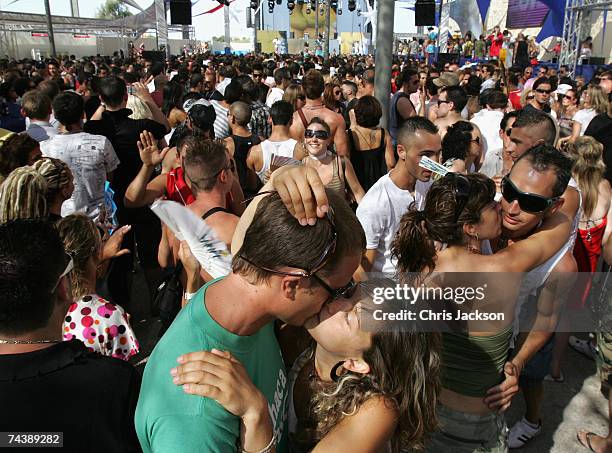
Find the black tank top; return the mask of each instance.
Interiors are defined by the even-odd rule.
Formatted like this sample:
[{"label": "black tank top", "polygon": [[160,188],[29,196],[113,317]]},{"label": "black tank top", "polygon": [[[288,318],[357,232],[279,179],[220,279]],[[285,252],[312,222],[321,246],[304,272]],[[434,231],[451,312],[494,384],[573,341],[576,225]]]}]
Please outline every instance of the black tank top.
[{"label": "black tank top", "polygon": [[201,218],[204,220],[205,220],[209,217],[218,212],[224,212],[229,213],[231,212],[227,209],[222,207],[214,207],[210,209],[205,213],[203,214]]},{"label": "black tank top", "polygon": [[239,180],[241,187],[245,192],[246,188],[247,168],[246,160],[251,147],[260,143],[260,138],[255,134],[253,134],[249,137],[242,137],[234,135],[231,135],[234,145],[234,159],[236,163]]},{"label": "black tank top", "polygon": [[381,129],[381,137],[380,142],[377,148],[366,150],[359,150],[356,145],[357,143],[353,135],[353,131],[348,129],[349,146],[351,151],[350,158],[356,175],[363,189],[367,192],[372,185],[381,177],[387,173],[385,157],[386,144],[385,139],[386,134],[384,129]]}]

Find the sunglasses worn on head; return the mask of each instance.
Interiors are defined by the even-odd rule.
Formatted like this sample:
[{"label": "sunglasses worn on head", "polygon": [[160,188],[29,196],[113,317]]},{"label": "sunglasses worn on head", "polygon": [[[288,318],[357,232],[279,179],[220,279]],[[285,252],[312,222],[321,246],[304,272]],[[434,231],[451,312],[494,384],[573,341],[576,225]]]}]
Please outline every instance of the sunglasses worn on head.
[{"label": "sunglasses worn on head", "polygon": [[304,134],[306,139],[307,138],[311,138],[315,137],[322,140],[326,140],[329,138],[329,134],[327,131],[323,130],[316,130],[306,129]]},{"label": "sunglasses worn on head", "polygon": [[[333,218],[333,211],[330,206],[330,211],[327,212],[326,219],[329,223],[331,227],[332,235],[330,241],[326,246],[320,258],[310,270],[305,269],[292,272],[281,271],[257,264],[240,254],[237,255],[249,264],[267,272],[279,275],[308,278],[312,278],[329,293],[330,297],[327,303],[339,298],[344,298],[348,299],[353,296],[358,286],[353,277],[344,287],[333,289],[315,273],[320,270],[325,266],[335,251],[337,240],[337,232]],[[273,191],[264,191],[255,196],[277,193]],[[297,266],[290,264],[285,266],[300,269],[301,266]]]},{"label": "sunglasses worn on head", "polygon": [[523,192],[518,189],[507,176],[502,179],[501,185],[502,195],[505,200],[510,203],[517,200],[521,209],[521,210],[532,213],[541,213],[553,205],[560,197],[547,198],[537,194]]}]

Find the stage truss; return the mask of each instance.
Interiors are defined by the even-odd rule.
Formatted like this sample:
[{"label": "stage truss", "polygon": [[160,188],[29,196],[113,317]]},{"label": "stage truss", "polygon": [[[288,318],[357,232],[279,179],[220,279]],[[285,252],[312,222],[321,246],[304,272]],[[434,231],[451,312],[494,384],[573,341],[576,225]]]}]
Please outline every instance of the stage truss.
[{"label": "stage truss", "polygon": [[572,78],[576,73],[576,68],[580,54],[580,48],[582,40],[590,33],[591,27],[591,11],[602,10],[608,10],[612,5],[612,0],[567,0],[564,21],[562,43],[562,48],[560,56],[560,64],[568,66]]},{"label": "stage truss", "polygon": [[[155,16],[152,7],[142,13],[119,20],[111,20],[73,17],[65,16],[52,16],[54,33],[64,33],[90,35],[104,37],[120,37],[132,39],[136,39],[150,30],[156,30]],[[19,13],[0,11],[0,55],[13,54],[16,47],[16,36],[14,32],[24,31],[29,32],[47,32],[46,14]],[[168,25],[168,32],[183,32],[187,26],[190,41],[195,42],[195,30],[193,26],[175,25]]]}]

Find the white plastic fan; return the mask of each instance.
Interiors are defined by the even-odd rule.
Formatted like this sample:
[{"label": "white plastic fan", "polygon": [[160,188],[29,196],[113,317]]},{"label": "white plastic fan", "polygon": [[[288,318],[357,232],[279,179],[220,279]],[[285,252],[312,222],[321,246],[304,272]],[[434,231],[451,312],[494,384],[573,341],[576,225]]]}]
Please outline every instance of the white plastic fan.
[{"label": "white plastic fan", "polygon": [[202,267],[214,278],[225,276],[230,273],[232,256],[225,243],[218,239],[213,230],[201,218],[184,206],[175,202],[161,199],[155,201],[150,208],[173,233],[179,240],[187,242],[191,251]]}]

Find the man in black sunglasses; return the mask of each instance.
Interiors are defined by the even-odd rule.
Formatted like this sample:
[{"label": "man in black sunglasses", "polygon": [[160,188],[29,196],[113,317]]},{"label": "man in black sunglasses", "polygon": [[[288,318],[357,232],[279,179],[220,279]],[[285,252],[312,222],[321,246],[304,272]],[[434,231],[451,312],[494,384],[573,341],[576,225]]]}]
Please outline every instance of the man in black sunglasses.
[{"label": "man in black sunglasses", "polygon": [[567,158],[554,148],[541,145],[531,149],[525,153],[515,162],[509,175],[502,179],[501,185],[502,195],[501,203],[503,214],[503,224],[507,237],[512,238],[523,237],[530,234],[540,225],[544,218],[556,212],[563,204],[564,200],[562,196],[566,189],[570,176],[561,165]]},{"label": "man in black sunglasses", "polygon": [[550,103],[550,96],[552,92],[552,85],[549,79],[545,77],[543,77],[536,80],[533,85],[533,89],[535,96],[533,100],[531,100],[523,110],[528,111],[538,110],[548,114],[552,114]]},{"label": "man in black sunglasses", "polygon": [[[551,146],[541,145],[532,148],[521,155],[501,184],[502,196],[501,201],[504,237],[515,242],[529,236],[561,215],[569,225],[569,219],[561,210],[571,173],[571,160]],[[513,360],[522,363],[522,375],[508,377],[501,385],[489,391],[491,400],[510,397],[509,382],[519,383],[525,397],[527,408],[526,416],[512,427],[507,445],[512,448],[519,448],[541,431],[540,410],[543,393],[542,382],[549,368],[552,355],[552,335],[551,330],[535,331],[519,334],[516,341],[519,346]],[[573,241],[569,233],[567,243],[550,260],[530,272],[520,293],[517,305],[520,309],[521,326],[547,326],[550,330],[556,327],[564,300],[560,295],[569,293],[574,282],[566,276],[577,269],[572,256]],[[553,302],[533,294],[539,288],[544,288],[541,292],[545,295],[553,283],[558,284],[560,275],[564,281],[557,288]]]}]

